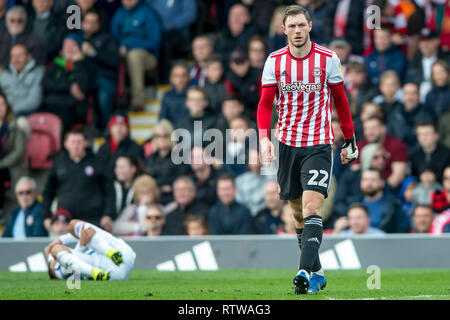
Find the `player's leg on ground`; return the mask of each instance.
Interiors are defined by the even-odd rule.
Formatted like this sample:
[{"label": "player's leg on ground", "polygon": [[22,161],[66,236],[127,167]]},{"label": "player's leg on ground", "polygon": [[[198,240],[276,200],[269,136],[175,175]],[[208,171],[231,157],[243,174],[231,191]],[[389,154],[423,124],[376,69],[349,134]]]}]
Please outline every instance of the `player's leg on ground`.
[{"label": "player's leg on ground", "polygon": [[321,208],[324,197],[325,196],[318,192],[309,190],[304,190],[302,198],[302,211],[304,219],[304,229],[302,235],[302,248],[300,262],[300,269],[305,271],[309,274],[312,272],[315,261],[318,255],[323,233],[322,227]]},{"label": "player's leg on ground", "polygon": [[[288,202],[290,205],[293,211],[295,225],[296,233],[298,241],[300,252],[302,249],[302,244],[301,240],[304,227],[304,220],[302,210],[302,199],[301,197],[295,200],[289,200]],[[315,260],[311,271],[314,273],[319,272],[322,276],[323,274],[320,261],[319,256],[318,254]],[[300,262],[299,264],[299,271],[300,269]]]},{"label": "player's leg on ground", "polygon": [[119,250],[114,244],[117,244],[117,239],[107,232],[87,222],[79,220],[74,223],[71,222],[69,225],[69,230],[73,230],[73,232],[78,239],[81,234],[81,230],[90,228],[95,232],[90,241],[86,246],[101,255],[104,255],[111,259],[116,265],[120,265],[123,261],[122,253]]},{"label": "player's leg on ground", "polygon": [[92,272],[95,267],[83,261],[73,254],[71,249],[65,246],[61,245],[55,245],[51,250],[52,256],[66,269],[72,269],[72,271],[78,272],[82,275],[88,277],[92,277]]},{"label": "player's leg on ground", "polygon": [[81,234],[81,230],[90,228],[94,229],[95,233],[91,240],[86,246],[95,251],[99,254],[106,255],[109,249],[114,249],[109,244],[109,243],[105,238],[104,234],[110,234],[89,223],[81,220],[72,220],[69,224],[68,229],[73,235],[79,239]]}]

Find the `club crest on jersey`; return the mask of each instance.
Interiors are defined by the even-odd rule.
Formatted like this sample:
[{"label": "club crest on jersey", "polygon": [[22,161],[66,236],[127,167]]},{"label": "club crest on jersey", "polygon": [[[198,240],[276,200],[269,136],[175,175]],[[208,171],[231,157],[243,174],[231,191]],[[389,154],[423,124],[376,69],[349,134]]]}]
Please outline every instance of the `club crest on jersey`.
[{"label": "club crest on jersey", "polygon": [[320,77],[322,73],[322,71],[320,67],[315,67],[312,71],[313,76],[316,77]]},{"label": "club crest on jersey", "polygon": [[281,91],[287,92],[291,92],[300,91],[307,93],[310,93],[314,91],[320,91],[322,87],[322,83],[312,83],[294,82],[290,84],[287,84],[281,81],[280,86]]}]

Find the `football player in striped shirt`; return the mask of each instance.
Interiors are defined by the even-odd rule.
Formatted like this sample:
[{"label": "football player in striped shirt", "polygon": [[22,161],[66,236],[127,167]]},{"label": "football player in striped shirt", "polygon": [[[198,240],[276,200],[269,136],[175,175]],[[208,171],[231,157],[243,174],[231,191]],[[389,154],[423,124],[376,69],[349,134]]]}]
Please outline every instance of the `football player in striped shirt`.
[{"label": "football player in striped shirt", "polygon": [[346,164],[356,159],[358,155],[354,134],[354,128],[347,98],[344,91],[343,78],[340,62],[336,53],[311,41],[309,35],[312,25],[308,12],[301,6],[293,5],[287,7],[284,13],[282,28],[288,39],[288,46],[270,54],[265,63],[262,79],[262,92],[257,117],[262,158],[267,163],[276,159],[274,147],[268,136],[271,122],[272,104],[275,98],[278,115],[277,131],[275,135],[279,143],[279,164],[277,178],[280,190],[280,198],[288,201],[293,209],[299,246],[301,250],[299,270],[293,280],[296,294],[316,293],[327,284],[320,262],[318,253],[322,240],[322,226],[321,209],[323,201],[327,196],[332,173],[332,152],[333,134],[331,122],[331,97],[333,99],[345,140],[341,154],[341,163]]}]

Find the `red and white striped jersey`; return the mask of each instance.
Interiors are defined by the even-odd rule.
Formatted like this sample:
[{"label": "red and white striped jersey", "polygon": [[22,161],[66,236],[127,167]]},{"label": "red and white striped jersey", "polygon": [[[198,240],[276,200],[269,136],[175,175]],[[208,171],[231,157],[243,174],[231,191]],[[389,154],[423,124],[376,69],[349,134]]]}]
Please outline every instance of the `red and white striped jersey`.
[{"label": "red and white striped jersey", "polygon": [[341,65],[336,53],[322,46],[312,43],[312,48],[308,55],[301,59],[292,56],[287,46],[270,54],[265,63],[262,78],[262,87],[277,86],[276,99],[276,105],[278,113],[278,121],[276,137],[280,142],[290,146],[301,147],[323,144],[332,144],[334,136],[331,124],[331,91],[329,87],[340,84],[344,81],[341,69]]}]

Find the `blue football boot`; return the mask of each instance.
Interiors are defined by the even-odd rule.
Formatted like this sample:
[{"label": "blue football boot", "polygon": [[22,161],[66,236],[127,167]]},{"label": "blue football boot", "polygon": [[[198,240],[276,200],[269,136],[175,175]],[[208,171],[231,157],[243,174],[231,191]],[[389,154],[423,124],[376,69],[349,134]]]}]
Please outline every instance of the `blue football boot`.
[{"label": "blue football boot", "polygon": [[318,290],[323,290],[326,286],[327,282],[325,276],[319,275],[313,272],[309,282],[310,284],[308,291],[308,293],[316,294],[320,291]]}]

